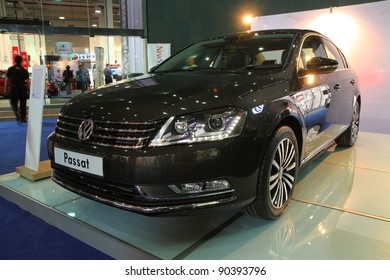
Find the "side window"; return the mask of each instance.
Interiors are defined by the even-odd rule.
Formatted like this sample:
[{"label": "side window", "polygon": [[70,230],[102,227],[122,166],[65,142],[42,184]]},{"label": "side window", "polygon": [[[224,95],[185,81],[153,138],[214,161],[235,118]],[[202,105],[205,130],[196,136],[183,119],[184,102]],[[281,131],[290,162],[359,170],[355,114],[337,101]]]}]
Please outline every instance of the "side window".
[{"label": "side window", "polygon": [[308,36],[310,37],[306,38],[302,46],[301,52],[299,57],[298,68],[301,69],[307,69],[306,65],[308,61],[314,57],[327,57],[327,54],[323,44],[321,38],[316,36]]},{"label": "side window", "polygon": [[[283,53],[285,50],[283,49],[281,50],[273,50],[260,52],[257,56],[256,54],[256,65],[282,64],[284,62],[283,59]],[[262,57],[261,59],[257,58],[259,57],[260,54]]]},{"label": "side window", "polygon": [[339,65],[338,64],[338,69],[342,69],[347,68],[345,61],[341,55],[339,51],[332,43],[327,40],[324,40],[326,51],[329,59],[330,58],[338,61]]}]

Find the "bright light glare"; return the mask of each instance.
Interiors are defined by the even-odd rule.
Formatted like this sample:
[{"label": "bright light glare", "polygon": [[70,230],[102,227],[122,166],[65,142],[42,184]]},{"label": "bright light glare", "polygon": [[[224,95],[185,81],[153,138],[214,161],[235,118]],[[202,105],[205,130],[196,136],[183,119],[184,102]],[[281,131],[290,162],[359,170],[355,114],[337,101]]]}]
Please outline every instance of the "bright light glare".
[{"label": "bright light glare", "polygon": [[348,54],[355,45],[355,42],[358,36],[358,25],[356,21],[351,17],[343,13],[337,9],[333,9],[331,13],[325,14],[321,16],[311,24],[311,28],[318,31],[331,38],[340,49],[348,56]]},{"label": "bright light glare", "polygon": [[314,80],[314,75],[307,75],[307,84],[309,84],[309,85],[314,83],[315,79]]},{"label": "bright light glare", "polygon": [[251,24],[252,20],[252,16],[250,15],[246,15],[248,16],[245,16],[243,20],[244,24]]}]

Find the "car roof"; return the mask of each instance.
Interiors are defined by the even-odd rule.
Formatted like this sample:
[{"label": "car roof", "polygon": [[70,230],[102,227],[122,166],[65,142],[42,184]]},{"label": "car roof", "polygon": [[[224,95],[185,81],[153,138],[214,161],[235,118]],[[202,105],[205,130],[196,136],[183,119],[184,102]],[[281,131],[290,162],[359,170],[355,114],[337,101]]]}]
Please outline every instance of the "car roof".
[{"label": "car roof", "polygon": [[206,41],[220,39],[226,39],[240,37],[250,37],[254,34],[258,33],[259,34],[287,34],[285,33],[294,34],[299,34],[303,35],[307,33],[313,33],[321,35],[320,34],[320,33],[316,31],[308,29],[270,29],[268,30],[256,30],[243,32],[233,33],[225,35],[218,36],[207,40],[203,40],[201,41]]}]

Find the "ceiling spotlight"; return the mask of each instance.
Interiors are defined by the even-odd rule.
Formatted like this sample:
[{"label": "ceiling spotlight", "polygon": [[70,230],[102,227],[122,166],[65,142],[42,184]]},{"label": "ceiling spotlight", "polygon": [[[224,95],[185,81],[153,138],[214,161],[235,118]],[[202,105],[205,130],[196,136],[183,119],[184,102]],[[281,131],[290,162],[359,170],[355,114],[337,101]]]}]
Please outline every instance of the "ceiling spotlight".
[{"label": "ceiling spotlight", "polygon": [[61,20],[65,20],[65,17],[64,16],[60,16],[59,19]]},{"label": "ceiling spotlight", "polygon": [[95,13],[97,14],[101,14],[102,11],[101,10],[97,3],[94,3]]},{"label": "ceiling spotlight", "polygon": [[244,17],[243,20],[244,24],[251,24],[252,20],[252,16],[250,15],[248,15]]}]

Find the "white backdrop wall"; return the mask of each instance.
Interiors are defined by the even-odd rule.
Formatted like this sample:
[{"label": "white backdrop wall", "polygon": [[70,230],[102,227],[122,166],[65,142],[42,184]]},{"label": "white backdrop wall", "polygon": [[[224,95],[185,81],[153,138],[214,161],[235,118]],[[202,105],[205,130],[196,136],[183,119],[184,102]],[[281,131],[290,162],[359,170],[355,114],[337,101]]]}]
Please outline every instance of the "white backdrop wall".
[{"label": "white backdrop wall", "polygon": [[386,133],[390,134],[390,1],[381,1],[373,3],[340,7],[302,12],[260,17],[254,18],[251,26],[252,30],[284,28],[302,28],[316,30],[327,36],[339,46],[358,75],[358,80],[362,95],[361,130],[371,132]]}]

